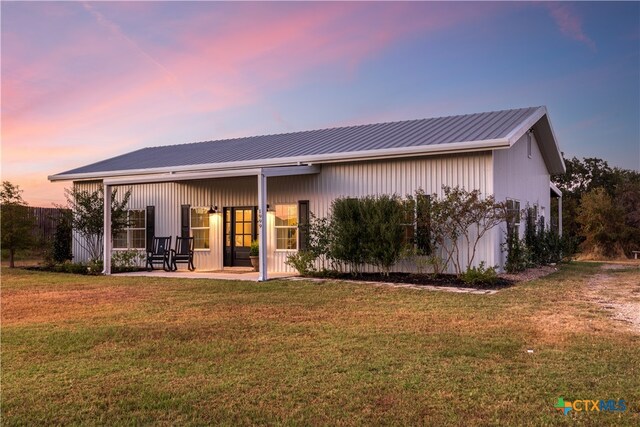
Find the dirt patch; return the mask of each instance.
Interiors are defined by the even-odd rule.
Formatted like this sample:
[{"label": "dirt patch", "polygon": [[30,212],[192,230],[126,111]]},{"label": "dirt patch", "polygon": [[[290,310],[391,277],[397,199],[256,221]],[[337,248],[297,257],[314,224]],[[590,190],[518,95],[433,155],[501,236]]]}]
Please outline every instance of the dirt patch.
[{"label": "dirt patch", "polygon": [[523,282],[532,281],[558,271],[558,268],[555,266],[540,266],[542,267],[530,268],[518,273],[505,273],[499,275],[500,277],[513,282]]},{"label": "dirt patch", "polygon": [[601,267],[602,272],[592,276],[587,284],[587,299],[596,304],[602,309],[609,313],[612,318],[625,323],[633,330],[640,333],[640,282],[637,275],[628,276],[619,274],[613,275],[606,273],[606,271],[625,269],[629,266],[612,264],[606,264]]},{"label": "dirt patch", "polygon": [[609,264],[605,264],[600,267],[604,270],[624,270],[632,268],[635,264],[623,263],[617,263],[615,264],[611,263],[607,263]]}]

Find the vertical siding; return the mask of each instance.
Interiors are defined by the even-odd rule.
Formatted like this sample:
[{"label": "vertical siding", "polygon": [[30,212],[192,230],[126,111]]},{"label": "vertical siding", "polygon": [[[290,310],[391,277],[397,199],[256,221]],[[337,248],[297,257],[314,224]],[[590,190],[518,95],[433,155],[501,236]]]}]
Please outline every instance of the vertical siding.
[{"label": "vertical siding", "polygon": [[[295,203],[299,200],[309,200],[311,212],[320,218],[329,214],[331,202],[338,197],[358,197],[373,194],[396,194],[403,197],[421,189],[428,193],[442,194],[442,185],[459,186],[469,189],[478,189],[485,194],[492,193],[492,157],[490,151],[464,154],[378,161],[326,164],[322,165],[321,174],[269,178],[267,186],[267,204],[273,205],[283,203]],[[238,177],[167,183],[143,184],[116,187],[120,196],[131,187],[132,194],[129,204],[129,209],[143,209],[150,204],[156,206],[156,235],[180,235],[180,204],[205,207],[215,203],[221,212],[224,207],[239,206],[255,206],[257,202],[257,177]],[[211,250],[197,252],[195,262],[197,269],[222,269],[222,251],[223,243],[221,214],[216,214],[219,218],[211,218]],[[270,211],[267,216],[268,236],[268,267],[270,271],[293,271],[284,263],[289,252],[275,250],[274,214]],[[485,238],[480,246],[477,260],[493,261],[493,250],[491,238]],[[78,246],[73,247],[78,260],[86,259],[86,255]],[[76,183],[87,188],[97,188],[99,183]]]},{"label": "vertical siding", "polygon": [[[549,227],[550,209],[550,175],[541,153],[535,136],[531,134],[531,159],[528,155],[527,144],[528,137],[526,134],[510,148],[503,150],[494,150],[493,155],[494,160],[493,173],[495,180],[493,186],[496,200],[503,201],[508,198],[519,200],[521,209],[537,204],[545,209],[545,224]],[[503,267],[505,260],[505,255],[501,249],[500,242],[505,241],[506,229],[504,225],[493,230],[493,238],[496,243],[494,253],[495,263]],[[524,221],[521,219],[520,234],[524,235]]]}]

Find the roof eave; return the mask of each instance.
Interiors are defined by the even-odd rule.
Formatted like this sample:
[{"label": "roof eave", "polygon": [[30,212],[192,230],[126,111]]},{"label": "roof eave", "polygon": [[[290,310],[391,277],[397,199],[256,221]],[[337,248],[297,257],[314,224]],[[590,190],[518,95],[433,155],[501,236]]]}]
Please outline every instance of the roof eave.
[{"label": "roof eave", "polygon": [[550,174],[561,174],[566,172],[566,168],[559,147],[556,136],[549,118],[549,114],[545,106],[541,106],[517,127],[508,134],[506,138],[509,140],[510,146],[514,144],[527,132],[533,128],[539,138],[540,147],[547,167]]},{"label": "roof eave", "polygon": [[84,173],[62,174],[48,176],[48,180],[53,182],[62,181],[97,180],[122,176],[141,175],[164,173],[207,171],[221,171],[233,169],[246,169],[283,166],[359,161],[441,154],[469,152],[505,148],[509,148],[509,140],[504,138],[478,141],[468,141],[451,143],[447,144],[360,151],[280,158],[234,162],[193,165],[142,169]]}]

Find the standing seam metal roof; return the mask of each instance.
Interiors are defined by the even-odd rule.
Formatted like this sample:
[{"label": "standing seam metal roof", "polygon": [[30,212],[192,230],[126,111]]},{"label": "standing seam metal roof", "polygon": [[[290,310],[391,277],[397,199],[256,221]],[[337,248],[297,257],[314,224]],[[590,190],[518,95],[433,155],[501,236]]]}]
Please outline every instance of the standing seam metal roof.
[{"label": "standing seam metal roof", "polygon": [[230,162],[250,161],[374,150],[395,148],[428,146],[464,142],[474,142],[504,138],[541,107],[526,108],[443,117],[353,126],[221,140],[145,148],[65,172],[58,175],[107,172],[209,164],[222,164]]}]

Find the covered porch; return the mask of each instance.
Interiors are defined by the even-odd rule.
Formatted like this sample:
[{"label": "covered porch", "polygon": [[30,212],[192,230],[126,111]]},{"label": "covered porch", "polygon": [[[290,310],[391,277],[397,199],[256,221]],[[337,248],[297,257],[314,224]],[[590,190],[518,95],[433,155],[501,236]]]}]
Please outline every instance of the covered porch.
[{"label": "covered porch", "polygon": [[[150,247],[149,238],[165,236],[196,236],[197,226],[192,223],[197,209],[203,217],[207,227],[205,245],[195,249],[196,258],[215,261],[196,263],[196,272],[179,271],[175,272],[153,271],[147,274],[157,277],[213,278],[228,280],[253,280],[262,281],[296,274],[279,269],[286,254],[276,250],[275,237],[275,208],[279,205],[268,205],[268,178],[275,178],[271,185],[280,191],[270,194],[271,200],[283,200],[283,196],[291,202],[304,203],[290,193],[290,176],[313,175],[320,173],[320,167],[316,165],[299,165],[295,166],[279,166],[251,169],[237,169],[209,171],[174,171],[158,174],[145,174],[106,178],[102,182],[105,203],[104,216],[104,274],[111,274],[112,254],[119,249],[114,247],[111,226],[111,210],[107,207],[116,188],[131,188],[133,195],[129,204],[134,211],[146,210],[146,248]],[[235,271],[229,269],[227,248],[228,242],[244,239],[243,249],[248,260],[247,241],[257,240],[259,245],[259,272]],[[249,234],[236,230],[236,226],[250,228]],[[200,192],[198,197],[188,196],[192,188]],[[137,272],[133,275],[143,275],[147,272]],[[149,221],[156,226],[149,229]]]}]

